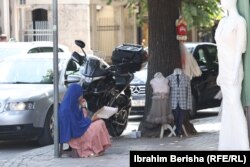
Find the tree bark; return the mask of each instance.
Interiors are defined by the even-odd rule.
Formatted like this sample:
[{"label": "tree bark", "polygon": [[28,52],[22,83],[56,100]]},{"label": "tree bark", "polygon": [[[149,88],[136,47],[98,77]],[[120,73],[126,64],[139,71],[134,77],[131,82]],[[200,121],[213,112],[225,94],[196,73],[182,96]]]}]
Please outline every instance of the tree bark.
[{"label": "tree bark", "polygon": [[[145,120],[149,112],[152,100],[151,99],[152,93],[152,89],[149,83],[153,76],[157,72],[161,72],[165,77],[171,74],[175,68],[181,68],[181,59],[179,47],[179,41],[176,40],[176,31],[175,22],[179,17],[179,13],[181,2],[181,0],[148,0],[148,12],[149,34],[149,55],[148,70],[146,86],[146,103],[144,115],[143,120],[140,125],[138,129],[142,131],[142,136],[158,136],[160,132],[160,127],[162,126],[156,125],[151,125],[147,122]],[[196,130],[192,129],[188,129],[188,133]],[[189,124],[189,121],[184,121]],[[187,127],[193,127],[192,126]]]}]

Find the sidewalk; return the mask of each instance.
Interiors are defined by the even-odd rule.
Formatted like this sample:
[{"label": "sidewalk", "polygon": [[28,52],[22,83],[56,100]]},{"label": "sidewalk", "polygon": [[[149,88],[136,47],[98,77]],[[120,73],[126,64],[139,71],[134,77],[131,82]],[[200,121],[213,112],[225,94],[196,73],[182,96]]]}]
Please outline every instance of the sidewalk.
[{"label": "sidewalk", "polygon": [[75,167],[104,167],[102,166],[111,167],[129,167],[129,151],[132,150],[153,150],[162,150],[166,151],[171,150],[217,150],[218,141],[218,137],[219,127],[220,123],[216,115],[215,117],[211,117],[194,120],[192,121],[199,134],[181,138],[174,137],[154,138],[137,138],[139,139],[128,138],[128,135],[126,133],[122,136],[117,138],[112,138],[112,147],[107,150],[104,155],[99,157],[85,158],[72,158],[68,157],[56,158],[54,156],[54,146],[52,145],[40,148],[25,152],[15,157],[9,161],[4,163],[2,167],[66,167],[70,166]]}]

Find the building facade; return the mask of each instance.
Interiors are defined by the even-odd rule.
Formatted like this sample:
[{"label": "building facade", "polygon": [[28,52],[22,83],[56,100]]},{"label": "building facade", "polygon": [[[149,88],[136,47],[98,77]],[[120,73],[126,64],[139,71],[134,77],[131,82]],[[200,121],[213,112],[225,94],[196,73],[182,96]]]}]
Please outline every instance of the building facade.
[{"label": "building facade", "polygon": [[[112,4],[107,6],[107,0],[58,0],[58,40],[60,44],[67,45],[71,51],[78,50],[74,43],[75,39],[83,40],[86,44],[86,48],[87,52],[94,52],[102,57],[110,57],[113,49],[117,46],[123,43],[136,43],[136,22],[135,15],[130,15],[126,7],[127,0],[113,0]],[[0,33],[6,36],[7,40],[26,41],[53,41],[53,13],[52,0],[0,0]]]}]

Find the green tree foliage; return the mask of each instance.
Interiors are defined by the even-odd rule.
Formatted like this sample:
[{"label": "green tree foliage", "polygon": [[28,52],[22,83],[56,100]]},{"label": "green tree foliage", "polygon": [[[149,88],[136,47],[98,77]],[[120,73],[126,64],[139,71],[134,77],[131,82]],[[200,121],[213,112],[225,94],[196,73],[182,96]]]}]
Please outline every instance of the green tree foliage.
[{"label": "green tree foliage", "polygon": [[212,27],[214,24],[214,20],[219,20],[222,15],[221,9],[220,9],[218,5],[220,0],[182,0],[182,8],[181,12],[187,21],[189,28],[194,26],[195,27]]},{"label": "green tree foliage", "polygon": [[[221,10],[218,5],[220,0],[182,0],[182,6],[179,12],[187,21],[188,24],[188,28],[195,27],[212,27],[214,24],[214,20],[216,20],[220,19],[221,15]],[[142,25],[142,24],[147,16],[148,9],[147,0],[128,0],[128,2],[127,6],[129,9],[130,13],[138,12],[137,17],[137,21],[138,25]],[[113,0],[109,0],[110,2]]]},{"label": "green tree foliage", "polygon": [[139,26],[143,24],[146,20],[147,15],[148,11],[148,9],[147,0],[128,0],[127,7],[128,8],[130,13],[132,13],[136,12],[137,14],[137,23]]}]

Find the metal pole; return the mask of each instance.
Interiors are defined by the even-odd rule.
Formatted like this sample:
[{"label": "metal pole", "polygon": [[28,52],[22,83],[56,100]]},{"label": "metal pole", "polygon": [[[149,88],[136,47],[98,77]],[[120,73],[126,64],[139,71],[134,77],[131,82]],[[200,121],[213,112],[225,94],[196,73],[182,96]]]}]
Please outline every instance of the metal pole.
[{"label": "metal pole", "polygon": [[55,117],[54,126],[54,155],[55,157],[59,157],[59,145],[58,128],[58,105],[59,101],[58,94],[58,84],[59,80],[58,75],[58,15],[57,8],[58,10],[57,4],[57,0],[53,0],[53,38],[53,60],[54,78],[54,119]]}]

